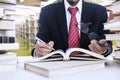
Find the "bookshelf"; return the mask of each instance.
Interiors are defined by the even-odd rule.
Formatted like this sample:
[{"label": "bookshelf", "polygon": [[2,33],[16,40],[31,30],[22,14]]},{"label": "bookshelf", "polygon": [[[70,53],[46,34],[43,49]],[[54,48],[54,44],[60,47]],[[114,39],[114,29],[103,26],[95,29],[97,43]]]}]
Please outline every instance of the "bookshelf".
[{"label": "bookshelf", "polygon": [[5,50],[18,49],[19,48],[19,44],[17,43],[16,43],[15,39],[16,41],[15,28],[15,24],[14,20],[11,15],[8,16],[7,14],[12,11],[13,13],[15,10],[15,0],[10,1],[12,0],[0,0],[0,11],[1,9],[0,13],[0,17],[1,15],[0,20],[0,50]]},{"label": "bookshelf", "polygon": [[10,52],[8,51],[11,50],[19,49],[19,44],[17,43],[16,42],[15,26],[15,21],[12,17],[12,15],[8,15],[10,14],[8,13],[15,12],[15,6],[16,0],[0,0],[0,53],[3,53],[1,54],[0,55],[0,72],[15,72],[16,70],[17,58],[16,56],[17,54],[13,52],[14,53]]},{"label": "bookshelf", "polygon": [[17,25],[17,30],[16,28],[17,33],[16,33],[19,38],[19,42],[22,43],[23,43],[24,47],[25,45],[27,49],[31,52],[32,49],[34,45],[35,41],[34,37],[35,37],[38,30],[38,15],[36,14],[27,16],[24,18],[25,20],[21,22]]},{"label": "bookshelf", "polygon": [[30,15],[27,22],[26,21],[27,26],[28,30],[27,28],[28,32],[27,30],[28,34],[28,39],[27,37],[28,40],[29,48],[30,52],[33,47],[35,42],[35,37],[38,30],[38,16],[36,15]]},{"label": "bookshelf", "polygon": [[[120,1],[118,1],[114,3],[112,8],[113,12],[115,15],[114,20],[119,21],[120,22],[120,9],[119,11],[120,5]],[[116,41],[116,44],[114,52],[115,53],[114,58],[115,59],[120,59],[120,39],[119,37],[119,40]],[[120,24],[118,25],[117,23],[116,26],[119,26],[119,29],[117,30],[120,30]],[[120,37],[120,32],[119,31],[119,35]]]},{"label": "bookshelf", "polygon": [[31,52],[32,47],[33,48],[35,41],[35,37],[37,32],[38,26],[38,17],[35,17],[38,15],[30,15],[28,22],[29,31],[28,35],[29,33],[29,39],[28,37],[29,41],[29,49]]},{"label": "bookshelf", "polygon": [[[109,40],[113,41],[114,45],[113,46],[113,54],[114,52],[113,56],[114,58],[118,58],[118,54],[119,55],[120,55],[120,11],[119,7],[120,9],[120,1],[118,1],[114,2],[111,6],[111,12],[112,12],[110,16],[112,16],[112,20],[111,18],[107,23],[104,24],[104,28],[107,29],[111,30],[110,31],[110,34],[106,34],[106,39]],[[120,56],[119,56],[119,60],[120,58]]]},{"label": "bookshelf", "polygon": [[1,6],[0,8],[0,18],[1,20],[4,16],[4,10]]}]

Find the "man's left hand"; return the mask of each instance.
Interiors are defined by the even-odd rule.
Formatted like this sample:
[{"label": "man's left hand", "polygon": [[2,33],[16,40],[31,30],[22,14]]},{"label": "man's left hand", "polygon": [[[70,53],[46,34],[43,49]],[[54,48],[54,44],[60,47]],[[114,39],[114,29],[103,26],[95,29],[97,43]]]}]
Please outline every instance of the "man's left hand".
[{"label": "man's left hand", "polygon": [[103,54],[107,51],[108,47],[107,48],[108,44],[107,41],[104,39],[99,40],[101,41],[93,40],[92,39],[90,46],[89,44],[89,49],[94,52],[99,54]]}]

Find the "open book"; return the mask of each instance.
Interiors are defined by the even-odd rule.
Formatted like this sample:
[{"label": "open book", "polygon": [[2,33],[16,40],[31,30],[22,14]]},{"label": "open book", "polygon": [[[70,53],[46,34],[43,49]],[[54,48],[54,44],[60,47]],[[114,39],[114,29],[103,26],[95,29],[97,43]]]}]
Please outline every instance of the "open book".
[{"label": "open book", "polygon": [[[31,59],[33,60],[28,60],[28,62],[32,62],[43,61],[47,61],[62,60],[72,60],[70,59],[77,60],[106,60],[106,58],[104,56],[93,52],[82,48],[70,48],[65,51],[67,52],[65,52],[62,50],[56,50],[48,54],[41,57],[35,58]],[[73,53],[71,52],[79,52],[77,56],[69,56]]]}]

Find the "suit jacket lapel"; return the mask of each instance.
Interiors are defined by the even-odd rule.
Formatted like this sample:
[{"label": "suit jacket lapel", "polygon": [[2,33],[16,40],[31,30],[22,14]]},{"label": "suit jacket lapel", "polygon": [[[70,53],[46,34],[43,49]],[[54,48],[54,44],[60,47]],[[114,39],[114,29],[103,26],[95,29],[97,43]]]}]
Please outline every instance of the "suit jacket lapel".
[{"label": "suit jacket lapel", "polygon": [[67,27],[66,16],[65,11],[64,2],[60,2],[62,3],[60,4],[58,9],[57,12],[57,16],[58,24],[58,28],[60,31],[61,36],[64,43],[63,42],[63,46],[65,44],[66,49],[68,46],[68,41],[67,37],[68,37]]}]

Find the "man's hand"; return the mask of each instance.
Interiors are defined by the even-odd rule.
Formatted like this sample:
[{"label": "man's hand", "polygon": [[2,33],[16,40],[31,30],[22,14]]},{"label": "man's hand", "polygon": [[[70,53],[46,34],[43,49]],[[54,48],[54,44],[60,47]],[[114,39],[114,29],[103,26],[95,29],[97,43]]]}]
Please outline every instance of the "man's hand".
[{"label": "man's hand", "polygon": [[105,39],[101,39],[100,41],[92,40],[90,46],[89,44],[89,49],[94,52],[100,54],[102,54],[106,52],[108,48],[108,46],[107,48],[108,44]]},{"label": "man's hand", "polygon": [[38,40],[34,47],[35,49],[36,56],[41,57],[39,56],[43,56],[51,52],[53,48],[54,44],[54,42],[52,41],[48,42],[50,43],[45,44],[39,41]]}]

